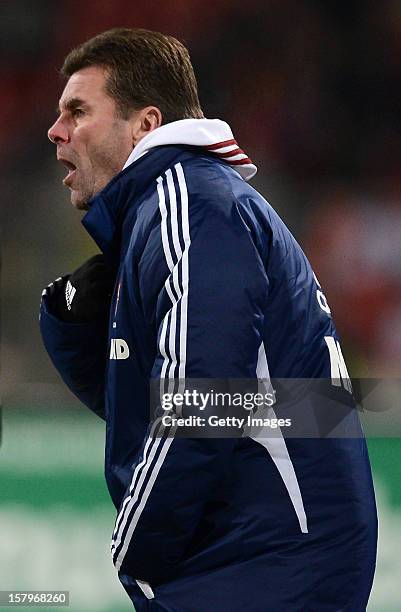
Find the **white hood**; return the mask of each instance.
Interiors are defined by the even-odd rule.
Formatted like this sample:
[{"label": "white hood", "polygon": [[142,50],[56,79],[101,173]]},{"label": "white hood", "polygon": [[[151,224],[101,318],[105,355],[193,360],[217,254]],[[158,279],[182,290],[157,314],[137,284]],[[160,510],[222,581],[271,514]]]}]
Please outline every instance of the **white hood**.
[{"label": "white hood", "polygon": [[202,147],[234,167],[246,182],[257,173],[257,168],[238,145],[228,124],[218,119],[185,119],[163,125],[146,135],[135,147],[124,165],[124,169],[153,148],[164,145],[186,145]]}]

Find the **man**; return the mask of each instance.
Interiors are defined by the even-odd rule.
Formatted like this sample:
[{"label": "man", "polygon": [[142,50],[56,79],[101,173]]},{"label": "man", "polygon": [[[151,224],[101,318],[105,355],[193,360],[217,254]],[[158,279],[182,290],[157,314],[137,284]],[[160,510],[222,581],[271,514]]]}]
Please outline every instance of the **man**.
[{"label": "man", "polygon": [[[118,514],[112,540],[112,556],[120,578],[138,612],[152,609],[179,612],[360,611],[366,608],[374,572],[376,544],[376,510],[365,441],[360,437],[285,438],[281,427],[266,435],[266,427],[243,427],[241,436],[183,436],[151,414],[150,380],[166,381],[227,380],[268,381],[272,379],[329,381],[338,405],[352,406],[349,383],[329,306],[302,250],[274,210],[247,182],[257,169],[238,146],[227,123],[202,118],[195,77],[186,49],[174,38],[146,30],[116,29],[99,35],[73,50],[64,61],[63,73],[68,79],[60,101],[60,114],[48,133],[69,173],[64,180],[76,208],[88,210],[82,222],[102,251],[70,276],[53,282],[44,292],[41,309],[41,328],[47,350],[66,383],[82,402],[106,420],[106,480]],[[316,403],[309,392],[298,414],[305,421],[307,409],[330,405],[330,391]],[[265,414],[275,416],[272,406]]]}]

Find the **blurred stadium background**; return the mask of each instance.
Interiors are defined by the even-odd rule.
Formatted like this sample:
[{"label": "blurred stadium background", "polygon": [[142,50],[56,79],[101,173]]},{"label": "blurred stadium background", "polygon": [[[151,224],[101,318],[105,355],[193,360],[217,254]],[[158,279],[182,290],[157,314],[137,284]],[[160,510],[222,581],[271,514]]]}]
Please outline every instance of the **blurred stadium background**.
[{"label": "blurred stadium background", "polygon": [[[145,27],[176,35],[189,46],[199,82],[201,100],[206,116],[228,120],[239,142],[260,168],[254,183],[284,218],[310,258],[332,307],[352,377],[400,378],[401,348],[401,139],[400,116],[401,68],[401,3],[397,0],[374,2],[367,0],[268,0],[245,3],[237,0],[153,2],[101,1],[6,0],[0,3],[0,104],[2,116],[0,127],[1,251],[2,263],[1,296],[2,319],[1,382],[4,407],[0,473],[0,589],[70,590],[72,611],[122,612],[132,609],[114,574],[108,551],[114,513],[103,479],[103,423],[85,411],[61,385],[42,347],[37,324],[38,305],[41,289],[57,276],[72,270],[95,251],[61,184],[64,171],[56,165],[53,147],[45,138],[62,88],[57,72],[68,49],[90,36],[116,25]],[[400,489],[401,446],[399,437],[368,439],[381,518],[378,569],[369,610],[375,612],[399,611],[401,494]]]}]

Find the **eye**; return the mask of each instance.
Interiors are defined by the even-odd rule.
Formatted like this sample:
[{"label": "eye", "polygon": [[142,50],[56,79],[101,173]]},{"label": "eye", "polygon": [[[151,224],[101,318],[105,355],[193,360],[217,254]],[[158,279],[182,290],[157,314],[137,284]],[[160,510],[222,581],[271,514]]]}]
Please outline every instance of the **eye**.
[{"label": "eye", "polygon": [[71,113],[74,118],[78,118],[84,115],[84,110],[80,108],[76,108],[72,110]]}]

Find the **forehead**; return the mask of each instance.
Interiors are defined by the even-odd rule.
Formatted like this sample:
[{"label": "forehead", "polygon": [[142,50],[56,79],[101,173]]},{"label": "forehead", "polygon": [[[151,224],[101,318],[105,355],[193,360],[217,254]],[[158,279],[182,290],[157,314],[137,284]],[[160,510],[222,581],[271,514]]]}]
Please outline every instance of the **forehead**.
[{"label": "forehead", "polygon": [[104,68],[96,66],[92,66],[80,70],[71,75],[65,87],[59,102],[60,110],[67,106],[70,100],[81,100],[89,104],[94,105],[98,103],[109,103],[113,104],[113,99],[106,93],[106,82],[107,72]]}]

